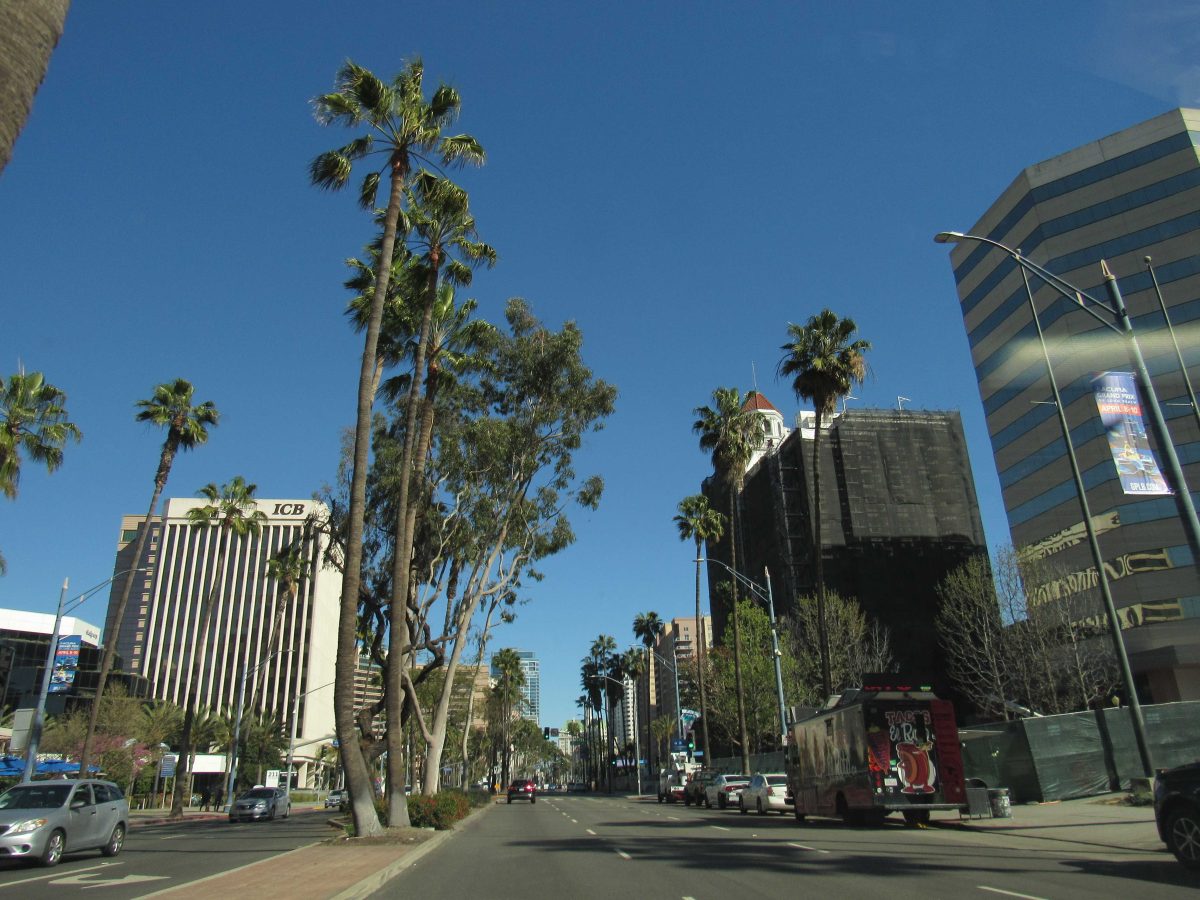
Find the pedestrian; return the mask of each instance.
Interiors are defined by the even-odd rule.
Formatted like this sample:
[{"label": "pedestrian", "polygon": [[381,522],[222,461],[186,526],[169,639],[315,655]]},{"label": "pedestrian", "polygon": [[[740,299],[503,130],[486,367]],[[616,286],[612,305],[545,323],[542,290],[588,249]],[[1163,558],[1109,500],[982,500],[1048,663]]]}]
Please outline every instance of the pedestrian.
[{"label": "pedestrian", "polygon": [[223,807],[222,800],[223,802],[223,787],[218,786],[216,790],[213,802],[213,807],[214,811],[220,811]]},{"label": "pedestrian", "polygon": [[208,811],[210,803],[211,794],[209,788],[206,786],[201,789],[201,800],[200,811]]}]

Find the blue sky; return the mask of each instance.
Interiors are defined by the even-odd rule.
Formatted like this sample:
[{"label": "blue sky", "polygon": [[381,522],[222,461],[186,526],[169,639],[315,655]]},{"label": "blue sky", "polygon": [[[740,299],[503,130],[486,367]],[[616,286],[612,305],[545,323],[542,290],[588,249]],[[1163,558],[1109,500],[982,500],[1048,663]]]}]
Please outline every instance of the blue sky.
[{"label": "blue sky", "polygon": [[[601,631],[629,644],[635,614],[685,615],[692,602],[692,550],[678,541],[671,515],[711,469],[689,426],[716,386],[759,387],[790,419],[798,404],[774,374],[788,321],[803,321],[824,306],[855,319],[871,350],[872,375],[852,405],[960,410],[966,427],[989,543],[1007,543],[1007,529],[946,251],[930,241],[937,230],[968,228],[1024,167],[1200,98],[1200,8],[1166,2],[944,3],[460,3],[450,7],[284,0],[181,4],[119,0],[75,3],[31,117],[0,184],[0,371],[39,370],[64,391],[85,437],[54,476],[26,465],[17,502],[0,502],[1,607],[52,611],[64,576],[79,590],[110,576],[121,514],[144,511],[162,437],[133,421],[134,402],[165,380],[184,376],[224,414],[208,445],[176,462],[167,493],[179,497],[242,473],[267,498],[305,498],[334,475],[340,430],[351,422],[361,343],[344,325],[343,258],[358,254],[373,229],[352,198],[308,187],[307,162],[347,135],[315,124],[309,105],[347,57],[389,76],[414,54],[424,57],[429,82],[449,81],[463,94],[462,127],[487,147],[488,165],[464,175],[483,238],[498,248],[500,263],[474,281],[482,316],[499,322],[505,298],[522,295],[550,325],[574,319],[585,333],[585,360],[620,391],[616,414],[579,456],[579,471],[602,474],[608,487],[599,511],[574,517],[578,543],[543,566],[546,576],[495,643],[535,650],[542,662],[543,722],[556,725],[575,713],[579,660]],[[76,614],[102,624],[102,598]]]}]

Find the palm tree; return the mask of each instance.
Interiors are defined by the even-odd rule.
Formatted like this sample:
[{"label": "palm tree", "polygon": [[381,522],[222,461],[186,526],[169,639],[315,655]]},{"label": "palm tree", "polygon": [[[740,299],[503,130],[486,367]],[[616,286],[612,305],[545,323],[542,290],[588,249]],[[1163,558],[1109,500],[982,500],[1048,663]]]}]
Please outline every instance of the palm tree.
[{"label": "palm tree", "polygon": [[[714,407],[698,407],[694,411],[698,418],[693,425],[693,431],[700,435],[700,449],[711,453],[714,469],[725,481],[729,497],[730,568],[737,571],[737,546],[740,534],[739,500],[746,468],[754,452],[762,445],[763,433],[757,412],[743,401],[737,388],[718,387],[713,393]],[[731,603],[734,637],[734,665],[740,748],[743,774],[750,775],[749,753],[741,665],[741,649],[739,617],[737,608],[738,586],[735,579],[732,589]]]},{"label": "palm tree", "polygon": [[509,777],[511,722],[514,710],[519,702],[518,697],[524,682],[524,674],[517,651],[511,648],[503,648],[492,657],[492,668],[498,673],[500,680],[497,686],[497,693],[501,703],[501,709],[503,736],[502,786],[509,784]]},{"label": "palm tree", "polygon": [[198,492],[209,502],[205,505],[188,510],[187,519],[196,528],[220,528],[221,538],[210,590],[199,611],[199,624],[193,647],[191,672],[185,701],[179,765],[184,771],[178,771],[170,816],[174,818],[182,817],[183,811],[184,787],[188,779],[188,756],[192,752],[193,730],[199,700],[201,672],[206,660],[213,610],[218,592],[225,583],[225,563],[233,538],[241,539],[258,533],[267,516],[256,508],[254,497],[257,486],[248,483],[239,475],[219,488],[211,482]]},{"label": "palm tree", "polygon": [[651,656],[654,646],[665,627],[663,622],[656,612],[651,611],[647,613],[641,613],[636,616],[633,623],[633,630],[636,637],[641,640],[645,648],[645,665],[644,670],[647,674],[646,685],[647,712],[646,717],[647,754],[651,772],[655,771],[652,749],[653,743],[649,728],[650,721],[652,717],[652,707],[649,672],[653,663]]},{"label": "palm tree", "polygon": [[803,326],[792,322],[787,325],[789,341],[780,347],[784,354],[778,366],[778,375],[794,376],[792,386],[798,400],[812,400],[816,416],[812,457],[815,577],[818,611],[818,623],[823,693],[827,697],[832,691],[825,609],[825,590],[821,526],[822,504],[820,485],[820,456],[821,420],[836,410],[837,400],[849,394],[854,384],[862,384],[867,371],[863,355],[871,346],[867,340],[851,340],[857,326],[851,318],[840,318],[826,307]]},{"label": "palm tree", "polygon": [[[279,549],[267,562],[267,576],[276,583],[277,590],[276,607],[263,660],[269,659],[278,651],[285,613],[288,608],[295,608],[300,587],[308,573],[311,564],[303,546],[308,539],[307,527],[305,533],[299,540]],[[256,680],[255,693],[262,689],[267,672],[267,666],[261,666]],[[256,698],[251,697],[250,709],[256,708]]]},{"label": "palm tree", "polygon": [[7,166],[15,142],[29,114],[35,94],[42,83],[51,55],[63,32],[70,0],[13,0],[0,4],[0,28],[6,36],[4,53],[0,55],[0,83],[6,86],[0,94],[0,172]]},{"label": "palm tree", "polygon": [[[340,612],[335,693],[335,718],[356,830],[362,837],[382,831],[373,804],[373,791],[366,759],[357,751],[353,680],[358,650],[355,637],[360,586],[366,486],[378,340],[404,202],[406,182],[415,161],[422,162],[435,153],[444,164],[484,161],[483,148],[470,135],[444,136],[441,131],[456,118],[461,100],[455,90],[442,84],[427,102],[423,87],[423,63],[415,58],[388,85],[365,68],[348,61],[337,74],[337,91],[315,98],[316,115],[320,124],[338,124],[357,128],[365,125],[368,131],[337,149],[319,155],[310,166],[311,181],[319,187],[334,190],[343,188],[349,180],[354,162],[382,153],[391,180],[388,201],[383,216],[383,231],[358,383],[357,409]],[[407,804],[402,790],[389,790],[389,822],[395,826],[408,825]],[[364,209],[374,210],[381,175],[378,169],[369,172],[360,187],[359,200]],[[389,785],[403,785],[402,761],[389,753]],[[389,733],[400,730],[400,717],[390,719]]]},{"label": "palm tree", "polygon": [[[219,412],[210,400],[193,406],[194,385],[183,379],[157,385],[151,398],[138,401],[136,405],[140,410],[134,420],[163,427],[167,430],[154,480],[154,486],[146,517],[138,532],[132,556],[132,568],[140,564],[148,535],[152,527],[156,506],[167,482],[175,458],[180,451],[187,451],[207,442],[209,428],[218,425]],[[126,576],[114,615],[111,620],[109,640],[105,642],[87,733],[81,754],[81,771],[86,771],[90,762],[100,705],[113,663],[131,592],[139,573],[131,570]]]},{"label": "palm tree", "polygon": [[[617,662],[617,677],[621,684],[621,699],[627,709],[632,706],[634,713],[634,725],[635,733],[641,729],[636,710],[637,703],[636,685],[641,676],[649,671],[649,646],[645,647],[645,653],[632,645],[621,653]],[[626,697],[624,687],[627,679],[633,682],[634,688],[631,697]],[[640,773],[640,760],[636,757],[637,741],[630,748],[635,752],[634,763]],[[650,736],[647,730],[647,753],[649,756]],[[660,632],[662,627],[661,621],[657,621]],[[649,702],[647,712],[647,725],[649,718]],[[647,674],[646,683],[649,688],[649,678]],[[657,619],[657,613],[649,613]],[[646,696],[649,701],[649,689]]]},{"label": "palm tree", "polygon": [[721,513],[711,507],[707,498],[702,493],[684,498],[678,505],[679,512],[674,518],[681,540],[694,539],[696,568],[695,583],[695,612],[698,634],[698,673],[703,755],[706,762],[711,759],[709,742],[705,659],[707,639],[705,625],[701,610],[700,583],[701,579],[702,545],[708,541],[719,542],[724,533],[726,519]]},{"label": "palm tree", "polygon": [[26,373],[23,368],[6,380],[0,378],[0,490],[9,500],[17,497],[22,454],[34,462],[43,463],[52,474],[63,462],[63,447],[68,440],[80,441],[83,433],[67,419],[66,393],[46,382],[41,372]]}]

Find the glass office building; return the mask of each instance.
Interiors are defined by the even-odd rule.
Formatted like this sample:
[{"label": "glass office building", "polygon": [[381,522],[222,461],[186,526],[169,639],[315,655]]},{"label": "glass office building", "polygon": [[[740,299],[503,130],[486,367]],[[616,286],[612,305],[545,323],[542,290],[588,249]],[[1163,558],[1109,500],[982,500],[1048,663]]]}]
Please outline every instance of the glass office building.
[{"label": "glass office building", "polygon": [[[1200,110],[1177,109],[1024,170],[968,232],[1020,249],[1026,257],[1103,301],[1107,299],[1100,263],[1104,259],[1121,287],[1192,495],[1200,481],[1200,432],[1146,259],[1150,259],[1192,382],[1200,382]],[[1135,675],[1144,700],[1200,699],[1200,581],[1173,496],[1138,494],[1137,477],[1119,477],[1120,451],[1111,445],[1096,404],[1096,378],[1103,373],[1133,371],[1122,339],[1068,299],[1033,279],[1037,306]],[[950,256],[1014,545],[1032,546],[1054,571],[1034,592],[1038,602],[1093,595],[1096,617],[1101,613],[1098,583],[1046,371],[1019,268],[1005,252],[971,240],[954,246]]]}]

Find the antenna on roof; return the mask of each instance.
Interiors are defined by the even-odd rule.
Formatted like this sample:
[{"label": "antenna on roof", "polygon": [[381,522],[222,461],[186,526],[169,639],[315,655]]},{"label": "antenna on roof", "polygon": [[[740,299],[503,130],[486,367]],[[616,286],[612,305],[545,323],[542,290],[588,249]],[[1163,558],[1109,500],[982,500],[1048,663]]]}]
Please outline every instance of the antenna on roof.
[{"label": "antenna on roof", "polygon": [[906,397],[901,396],[897,396],[897,400],[898,410],[903,411],[903,402],[911,402],[911,399]]},{"label": "antenna on roof", "polygon": [[847,394],[841,397],[842,409],[843,416],[847,411],[847,400],[857,400],[858,398],[852,395]]},{"label": "antenna on roof", "polygon": [[752,369],[752,383],[754,392],[758,393],[757,385],[756,372],[756,366],[753,361],[751,365]]}]

